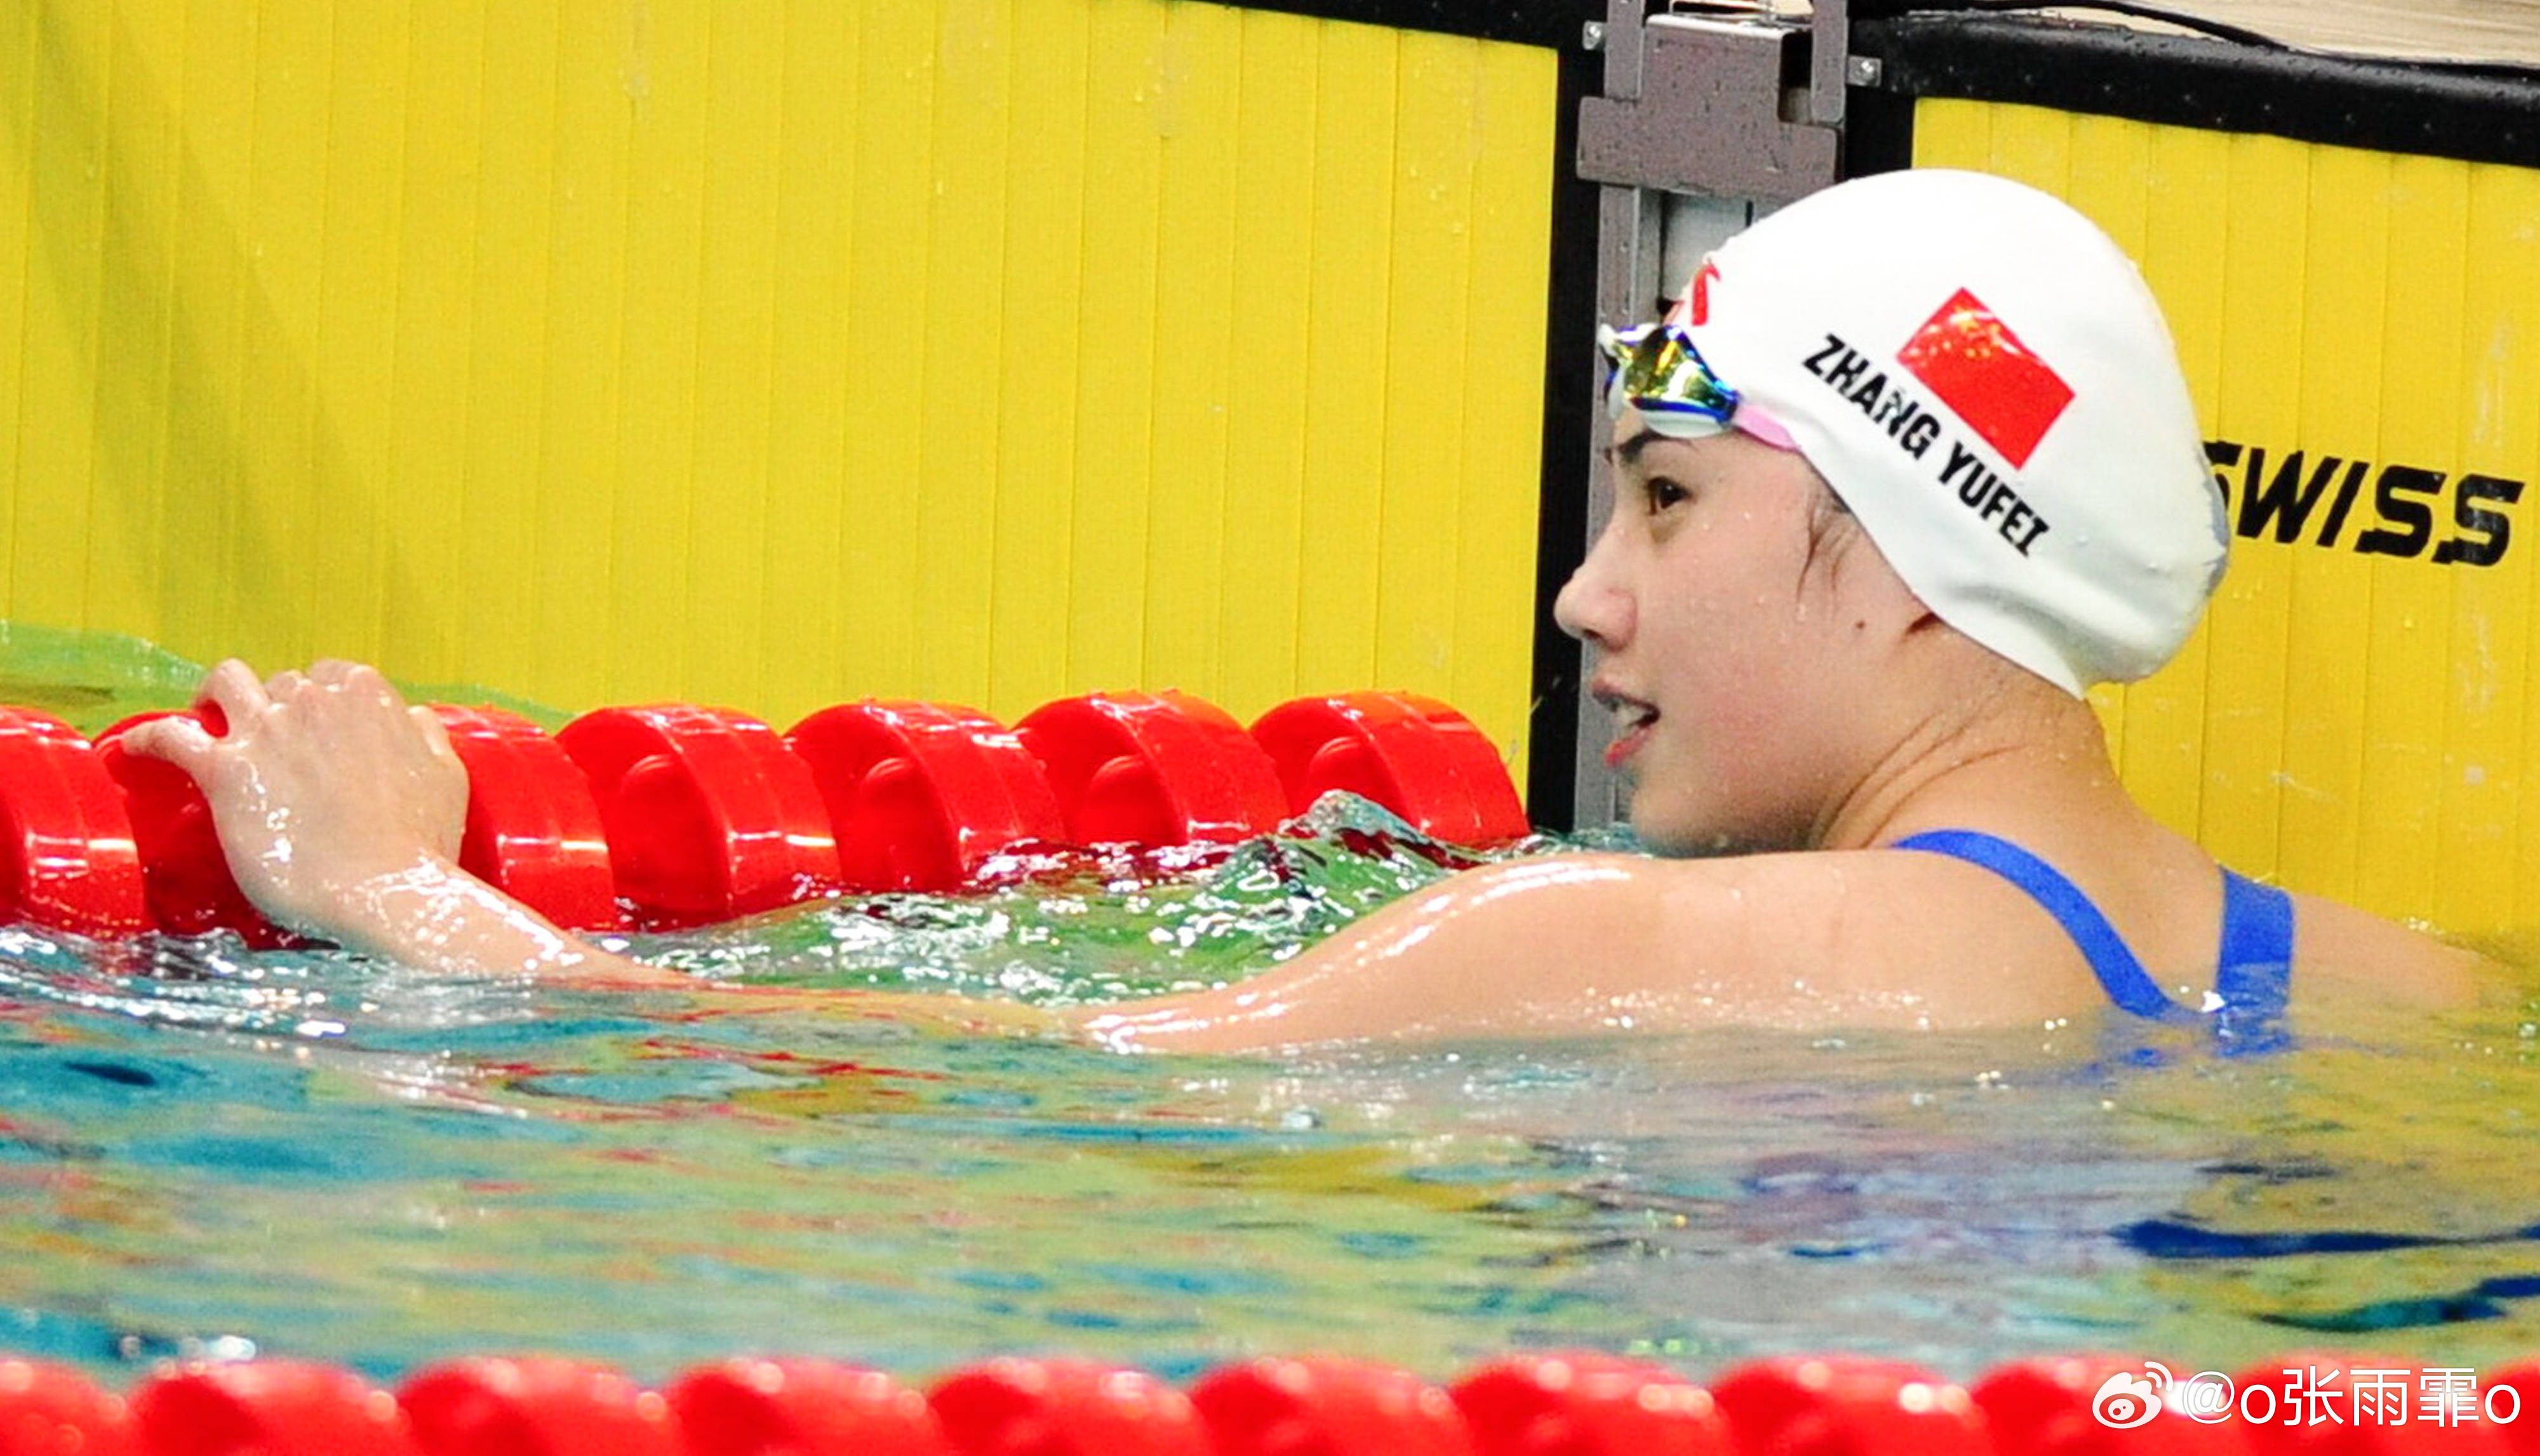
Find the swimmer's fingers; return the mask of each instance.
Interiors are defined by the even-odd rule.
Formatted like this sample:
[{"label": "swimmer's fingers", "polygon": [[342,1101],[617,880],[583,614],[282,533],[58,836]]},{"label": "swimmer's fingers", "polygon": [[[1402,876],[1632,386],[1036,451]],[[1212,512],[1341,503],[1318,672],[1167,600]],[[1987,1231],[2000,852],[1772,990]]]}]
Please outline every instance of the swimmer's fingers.
[{"label": "swimmer's fingers", "polygon": [[125,752],[141,757],[158,759],[174,764],[199,783],[209,770],[218,740],[195,719],[182,715],[174,715],[140,724],[124,732],[118,740]]},{"label": "swimmer's fingers", "polygon": [[459,764],[459,758],[449,737],[446,725],[430,707],[416,706],[405,710],[416,726],[434,759],[455,766]]},{"label": "swimmer's fingers", "polygon": [[308,679],[319,685],[347,691],[392,703],[400,708],[406,706],[403,697],[382,672],[369,664],[343,659],[325,659],[314,662],[308,670]]},{"label": "swimmer's fingers", "polygon": [[272,705],[264,684],[247,663],[237,659],[228,659],[215,665],[206,676],[198,691],[198,699],[217,707],[232,728],[242,728],[256,722]]},{"label": "swimmer's fingers", "polygon": [[318,687],[333,690],[348,700],[345,706],[367,714],[373,706],[404,714],[416,728],[429,754],[438,761],[455,766],[459,763],[440,718],[427,707],[410,706],[400,691],[375,666],[350,660],[329,659],[317,661],[308,669],[308,680]]}]

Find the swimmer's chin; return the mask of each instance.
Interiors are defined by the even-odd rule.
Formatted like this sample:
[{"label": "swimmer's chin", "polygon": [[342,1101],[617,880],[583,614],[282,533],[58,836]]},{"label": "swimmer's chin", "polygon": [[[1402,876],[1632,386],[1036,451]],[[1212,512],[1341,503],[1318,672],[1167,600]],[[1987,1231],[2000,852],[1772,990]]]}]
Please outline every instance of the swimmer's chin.
[{"label": "swimmer's chin", "polygon": [[1646,851],[1659,858],[1674,859],[1702,859],[1730,857],[1758,852],[1763,847],[1748,837],[1722,829],[1688,828],[1646,821],[1636,814],[1630,821],[1635,837]]}]

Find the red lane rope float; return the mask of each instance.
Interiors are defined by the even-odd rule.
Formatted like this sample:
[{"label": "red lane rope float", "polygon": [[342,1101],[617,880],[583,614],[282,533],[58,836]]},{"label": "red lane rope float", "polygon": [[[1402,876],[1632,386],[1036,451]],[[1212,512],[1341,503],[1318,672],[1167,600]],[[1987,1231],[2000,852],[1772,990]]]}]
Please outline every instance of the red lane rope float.
[{"label": "red lane rope float", "polygon": [[12,1358],[0,1359],[0,1456],[139,1456],[127,1403],[98,1387],[77,1371],[52,1363]]},{"label": "red lane rope float", "polygon": [[28,708],[0,708],[0,915],[45,928],[101,936],[129,935],[147,929],[150,924],[141,860],[121,793],[89,743],[59,719]]},{"label": "red lane rope float", "polygon": [[1209,1436],[1190,1398],[1151,1374],[1132,1368],[1077,1360],[1001,1358],[958,1370],[934,1386],[928,1400],[960,1456],[1214,1456]]},{"label": "red lane rope float", "polygon": [[681,1445],[670,1402],[606,1366],[575,1359],[469,1357],[432,1367],[409,1379],[398,1392],[423,1456],[679,1456]]},{"label": "red lane rope float", "polygon": [[1018,734],[1046,770],[1071,838],[1083,845],[1123,843],[1148,848],[1206,842],[1230,843],[1269,832],[1285,817],[1285,798],[1274,762],[1235,719],[1204,700],[1169,692],[1095,694],[1053,702],[1025,717],[1018,727]]},{"label": "red lane rope float", "polygon": [[1193,1387],[1190,1398],[1208,1424],[1219,1456],[1286,1456],[1305,1452],[1354,1456],[1472,1456],[1476,1449],[1461,1414],[1447,1392],[1396,1367],[1333,1358],[1264,1358],[1212,1371]]},{"label": "red lane rope float", "polygon": [[[785,737],[743,714],[685,705],[601,709],[548,738],[527,720],[500,710],[434,705],[471,781],[462,866],[576,931],[622,928],[621,902],[643,926],[677,929],[775,908],[840,888],[952,890],[978,884],[992,857],[1032,846],[1121,844],[1152,850],[1259,836],[1332,788],[1367,795],[1443,844],[1484,845],[1519,837],[1527,827],[1513,783],[1480,731],[1443,703],[1400,692],[1297,699],[1266,714],[1251,733],[1214,705],[1182,694],[1092,694],[1045,705],[1011,732],[976,711],[948,705],[867,701],[813,713]],[[92,749],[59,721],[30,710],[0,708],[0,917],[96,935],[231,930],[260,947],[292,942],[238,891],[203,797],[181,769],[122,751],[122,735],[157,713],[117,723]],[[219,733],[219,710],[204,703],[189,715]]]},{"label": "red lane rope float", "polygon": [[469,795],[459,865],[570,931],[615,930],[625,922],[616,900],[610,851],[591,785],[560,744],[523,716],[492,707],[467,708],[432,704],[468,777]]},{"label": "red lane rope float", "polygon": [[292,1359],[176,1367],[141,1381],[128,1405],[60,1364],[0,1358],[0,1456],[2263,1456],[2272,1452],[2520,1456],[2540,1447],[2540,1416],[2485,1393],[2540,1389],[2540,1361],[2470,1379],[2482,1414],[2448,1422],[2392,1412],[2377,1423],[2351,1411],[2354,1371],[2421,1374],[2404,1361],[2356,1354],[2297,1352],[2249,1366],[2234,1383],[2241,1390],[2279,1388],[2288,1370],[2344,1388],[2337,1418],[2290,1423],[2262,1410],[2216,1411],[2208,1424],[2167,1409],[2135,1428],[2125,1408],[2094,1409],[2110,1376],[2159,1379],[2148,1362],[2098,1355],[2029,1359],[1995,1368],[1966,1391],[1909,1364],[1837,1355],[1735,1365],[1705,1386],[1659,1367],[1599,1353],[1515,1355],[1471,1371],[1447,1393],[1397,1367],[1339,1358],[1260,1359],[1208,1372],[1185,1393],[1139,1369],[1071,1359],[992,1359],[951,1372],[924,1399],[877,1371],[819,1360],[741,1359],[695,1368],[657,1394],[604,1365],[564,1358],[465,1358],[418,1372],[392,1396],[347,1370]]},{"label": "red lane rope float", "polygon": [[1881,1360],[1792,1357],[1742,1365],[1709,1388],[1747,1452],[1775,1452],[1783,1456],[1846,1456],[1850,1453],[1912,1453],[1916,1456],[1993,1456],[1982,1413],[1965,1390],[1917,1365]]},{"label": "red lane rope float", "polygon": [[349,1371],[318,1363],[276,1359],[186,1367],[143,1382],[131,1403],[142,1449],[154,1456],[417,1456],[398,1398]]},{"label": "red lane rope float", "polygon": [[220,845],[208,802],[189,775],[173,764],[126,753],[120,740],[129,730],[145,723],[167,717],[190,717],[217,737],[227,731],[221,709],[207,702],[185,713],[147,712],[118,722],[99,736],[96,745],[101,761],[122,792],[142,864],[149,916],[162,931],[193,936],[225,929],[265,949],[284,942],[286,936],[257,911],[237,884]]},{"label": "red lane rope float", "polygon": [[686,1456],[822,1456],[831,1452],[868,1456],[955,1456],[925,1397],[879,1371],[824,1361],[740,1358],[687,1372],[667,1391]]},{"label": "red lane rope float", "polygon": [[1056,843],[1068,832],[1046,774],[1019,735],[975,710],[950,705],[870,700],[823,709],[803,721],[785,736],[789,747],[811,767],[838,842],[845,886],[852,891],[952,890],[973,881],[991,856],[1033,843]]},{"label": "red lane rope float", "polygon": [[1521,802],[1499,753],[1477,727],[1446,704],[1408,693],[1362,692],[1297,699],[1273,709],[1254,723],[1250,731],[1277,764],[1290,814],[1301,813],[1326,792],[1348,791],[1384,806],[1429,837],[1448,844],[1477,847],[1508,843],[1531,831]]},{"label": "red lane rope float", "polygon": [[591,782],[613,862],[617,893],[645,925],[666,928],[700,925],[776,908],[833,890],[841,873],[833,831],[811,770],[765,723],[736,712],[681,705],[599,709],[568,724],[556,738]]},{"label": "red lane rope float", "polygon": [[1456,1382],[1450,1393],[1473,1435],[1477,1456],[1738,1456],[1731,1430],[1710,1393],[1682,1375],[1651,1363],[1601,1354],[1518,1354],[1485,1365]]},{"label": "red lane rope float", "polygon": [[2504,1386],[2515,1392],[2515,1420],[2506,1428],[2505,1444],[2515,1456],[2540,1456],[2540,1358],[2508,1367],[2487,1381],[2490,1387]]}]

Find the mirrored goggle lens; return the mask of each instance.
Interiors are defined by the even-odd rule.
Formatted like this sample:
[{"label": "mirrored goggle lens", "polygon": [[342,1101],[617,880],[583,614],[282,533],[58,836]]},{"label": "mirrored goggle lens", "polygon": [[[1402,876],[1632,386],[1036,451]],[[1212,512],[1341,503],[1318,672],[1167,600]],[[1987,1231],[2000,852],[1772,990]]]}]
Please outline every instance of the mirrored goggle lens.
[{"label": "mirrored goggle lens", "polygon": [[1637,407],[1663,434],[1708,434],[1727,429],[1740,399],[1736,391],[1717,379],[1686,332],[1670,324],[1652,323],[1621,331],[1600,326],[1597,343],[1612,367],[1605,391],[1609,416],[1619,416],[1626,407]]}]

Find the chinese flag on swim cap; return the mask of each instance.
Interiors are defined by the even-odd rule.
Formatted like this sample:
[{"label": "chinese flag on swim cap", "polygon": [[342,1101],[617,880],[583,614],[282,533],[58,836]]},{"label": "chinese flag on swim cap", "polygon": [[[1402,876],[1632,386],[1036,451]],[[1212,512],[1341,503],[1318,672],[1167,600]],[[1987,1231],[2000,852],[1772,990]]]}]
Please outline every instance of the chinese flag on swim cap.
[{"label": "chinese flag on swim cap", "polygon": [[2024,467],[2033,451],[2076,397],[2070,385],[1968,290],[1961,288],[1923,325],[1898,354],[1898,361],[2005,457],[2014,469]]}]

